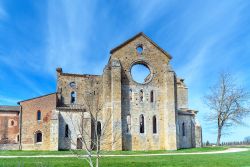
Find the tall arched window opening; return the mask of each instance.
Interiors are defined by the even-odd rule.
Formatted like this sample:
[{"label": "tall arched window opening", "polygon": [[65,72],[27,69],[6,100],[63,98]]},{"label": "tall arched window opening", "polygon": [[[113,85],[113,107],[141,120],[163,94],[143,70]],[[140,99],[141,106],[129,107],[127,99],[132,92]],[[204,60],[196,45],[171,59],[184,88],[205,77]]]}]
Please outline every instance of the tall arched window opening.
[{"label": "tall arched window opening", "polygon": [[131,116],[129,115],[127,115],[127,127],[126,132],[129,133],[130,133],[131,129]]},{"label": "tall arched window opening", "polygon": [[71,92],[71,104],[75,104],[76,102],[76,94],[73,90],[73,92]]},{"label": "tall arched window opening", "polygon": [[141,114],[139,119],[140,123],[139,121],[140,127],[140,133],[144,133],[144,118],[143,114]]},{"label": "tall arched window opening", "polygon": [[150,102],[154,102],[154,94],[153,89],[150,93]]},{"label": "tall arched window opening", "polygon": [[185,123],[183,121],[182,126],[182,136],[185,136]]},{"label": "tall arched window opening", "polygon": [[37,120],[40,121],[41,119],[41,111],[39,109],[37,112]]},{"label": "tall arched window opening", "polygon": [[69,128],[67,123],[65,126],[65,137],[68,138],[69,134]]},{"label": "tall arched window opening", "polygon": [[153,133],[156,134],[157,132],[157,123],[156,116],[153,116]]},{"label": "tall arched window opening", "polygon": [[101,131],[101,122],[99,120],[97,123],[97,133],[98,137],[100,137],[102,132]]}]

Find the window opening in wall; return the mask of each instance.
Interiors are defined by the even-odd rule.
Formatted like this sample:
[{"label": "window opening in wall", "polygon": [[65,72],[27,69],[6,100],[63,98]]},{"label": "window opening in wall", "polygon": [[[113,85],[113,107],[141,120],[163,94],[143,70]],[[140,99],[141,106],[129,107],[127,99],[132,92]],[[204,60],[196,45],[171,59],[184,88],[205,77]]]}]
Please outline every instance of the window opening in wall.
[{"label": "window opening in wall", "polygon": [[101,131],[101,122],[99,120],[97,123],[97,133],[98,137],[100,137],[102,132]]},{"label": "window opening in wall", "polygon": [[140,84],[144,84],[150,81],[151,77],[151,72],[148,66],[142,63],[136,63],[138,64],[134,64],[131,68],[131,73],[132,79],[136,82]]},{"label": "window opening in wall", "polygon": [[129,89],[129,95],[130,101],[134,100],[132,98],[132,89]]},{"label": "window opening in wall", "polygon": [[65,137],[68,138],[69,134],[69,128],[67,123],[65,126]]},{"label": "window opening in wall", "polygon": [[139,119],[140,123],[139,121],[140,127],[140,133],[144,133],[144,118],[143,114],[141,114]]},{"label": "window opening in wall", "polygon": [[143,102],[143,90],[141,88],[140,93],[140,102]]},{"label": "window opening in wall", "polygon": [[77,149],[82,149],[83,145],[82,142],[82,138],[77,138],[77,147],[76,145]]},{"label": "window opening in wall", "polygon": [[71,92],[71,104],[75,104],[76,100],[76,94],[73,90],[73,92]]},{"label": "window opening in wall", "polygon": [[70,84],[69,84],[71,88],[76,88],[76,83],[74,82],[70,82]]},{"label": "window opening in wall", "polygon": [[150,102],[154,102],[154,94],[153,89],[150,93]]},{"label": "window opening in wall", "polygon": [[157,132],[157,123],[156,116],[153,116],[153,133],[156,134]]},{"label": "window opening in wall", "polygon": [[11,126],[14,126],[14,121],[12,120],[11,122]]},{"label": "window opening in wall", "polygon": [[185,136],[185,123],[183,121],[182,126],[182,136]]},{"label": "window opening in wall", "polygon": [[127,115],[127,127],[126,132],[129,133],[130,133],[131,129],[131,116],[129,115]]},{"label": "window opening in wall", "polygon": [[138,54],[142,54],[143,48],[143,46],[142,45],[138,45],[136,48]]},{"label": "window opening in wall", "polygon": [[41,119],[41,111],[39,109],[37,112],[37,120],[40,121]]},{"label": "window opening in wall", "polygon": [[39,130],[36,134],[36,143],[41,142],[42,142],[42,134]]}]

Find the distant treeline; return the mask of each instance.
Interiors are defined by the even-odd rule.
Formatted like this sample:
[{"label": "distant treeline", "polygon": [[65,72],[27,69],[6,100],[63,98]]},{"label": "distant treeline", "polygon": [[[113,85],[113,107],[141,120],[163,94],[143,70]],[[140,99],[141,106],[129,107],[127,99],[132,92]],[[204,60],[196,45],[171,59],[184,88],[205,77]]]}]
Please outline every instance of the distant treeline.
[{"label": "distant treeline", "polygon": [[[238,145],[250,145],[250,141],[246,140],[248,141],[243,140],[245,141],[237,141],[227,142],[223,142],[222,141],[221,146],[225,146]],[[204,143],[203,142],[203,146],[213,146],[217,144],[215,143],[211,143],[208,141]]]}]

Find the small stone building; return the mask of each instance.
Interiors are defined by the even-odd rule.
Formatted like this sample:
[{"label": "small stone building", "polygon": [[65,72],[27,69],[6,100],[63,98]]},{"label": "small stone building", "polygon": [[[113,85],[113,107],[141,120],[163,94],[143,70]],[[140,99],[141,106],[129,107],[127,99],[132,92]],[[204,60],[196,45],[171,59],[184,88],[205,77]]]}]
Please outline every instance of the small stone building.
[{"label": "small stone building", "polygon": [[[57,68],[57,82],[56,93],[51,94],[20,102],[22,116],[21,125],[21,145],[23,150],[30,149],[56,150],[59,149],[77,149],[82,148],[83,137],[90,149],[94,141],[98,141],[94,134],[95,132],[103,135],[99,141],[99,147],[104,150],[175,150],[181,148],[201,147],[202,143],[202,132],[201,127],[196,118],[197,111],[188,109],[188,89],[184,82],[184,79],[179,78],[171,67],[170,62],[172,57],[143,33],[139,33],[133,37],[110,51],[110,58],[101,75],[75,74],[65,73],[61,68]],[[146,71],[141,73],[142,69]],[[95,125],[93,121],[97,122]]]},{"label": "small stone building", "polygon": [[18,106],[0,106],[0,150],[3,149],[19,149],[19,142],[20,138],[19,131],[19,119],[20,107]]}]

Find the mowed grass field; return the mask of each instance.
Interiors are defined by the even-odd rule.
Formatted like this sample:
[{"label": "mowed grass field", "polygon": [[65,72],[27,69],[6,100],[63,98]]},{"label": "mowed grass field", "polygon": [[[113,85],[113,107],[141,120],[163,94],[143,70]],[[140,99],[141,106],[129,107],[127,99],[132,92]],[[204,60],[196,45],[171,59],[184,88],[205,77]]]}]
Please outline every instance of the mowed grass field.
[{"label": "mowed grass field", "polygon": [[[149,151],[102,151],[101,154],[110,155],[118,155],[122,154],[125,155],[144,154],[151,154],[170,153],[183,153],[200,152],[219,151],[221,151],[226,149],[229,147],[204,147],[202,148],[196,148],[182,149],[174,151],[161,150]],[[73,153],[72,151],[0,151],[0,156],[13,155],[13,156],[34,155],[69,155]],[[80,153],[82,153],[82,151],[77,151]]]},{"label": "mowed grass field", "polygon": [[[175,155],[144,157],[105,157],[101,158],[100,163],[100,167],[250,167],[250,151],[244,151],[246,152],[232,153],[217,154],[203,155]],[[29,167],[75,167],[88,166],[86,161],[82,159],[72,158],[19,158],[9,159],[5,158],[0,160],[0,167],[16,167],[20,166]],[[184,150],[178,150],[184,152],[190,149],[186,149]],[[205,150],[213,150],[207,148]],[[195,150],[190,152],[196,152]]]}]

